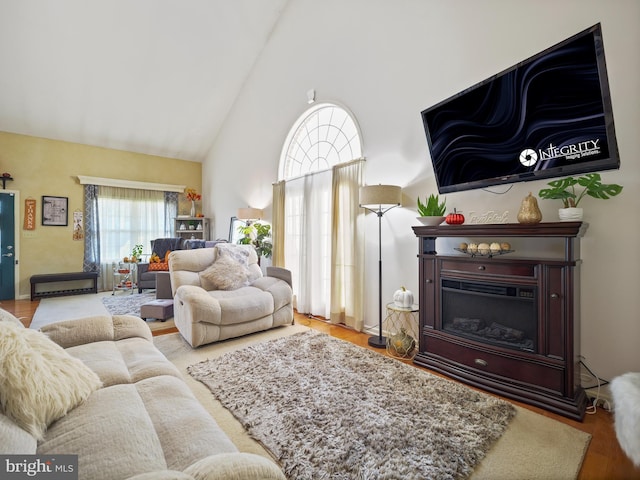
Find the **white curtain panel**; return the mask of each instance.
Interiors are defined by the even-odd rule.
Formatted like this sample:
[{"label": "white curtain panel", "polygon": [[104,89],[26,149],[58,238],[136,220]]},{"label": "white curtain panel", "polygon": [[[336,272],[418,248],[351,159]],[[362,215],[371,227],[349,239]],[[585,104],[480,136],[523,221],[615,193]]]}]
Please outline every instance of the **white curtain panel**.
[{"label": "white curtain panel", "polygon": [[285,189],[285,265],[292,273],[297,312],[330,318],[331,228],[331,200],[332,170],[310,174],[287,182]]},{"label": "white curtain panel", "polygon": [[143,253],[150,254],[150,240],[165,237],[165,221],[164,192],[160,191],[142,190],[117,187],[100,186],[98,193],[98,213],[101,268],[100,289],[109,290],[113,288],[113,277],[112,273],[113,265],[131,254],[133,247],[138,244],[143,244]]},{"label": "white curtain panel", "polygon": [[273,184],[272,229],[272,263],[274,266],[283,267],[285,266],[285,205],[285,191],[286,181],[280,181]]},{"label": "white curtain panel", "polygon": [[364,250],[364,238],[362,224],[364,210],[359,207],[359,191],[362,181],[364,160],[357,160],[348,163],[333,166],[333,195],[331,283],[331,323],[343,324],[361,332],[363,328]]}]

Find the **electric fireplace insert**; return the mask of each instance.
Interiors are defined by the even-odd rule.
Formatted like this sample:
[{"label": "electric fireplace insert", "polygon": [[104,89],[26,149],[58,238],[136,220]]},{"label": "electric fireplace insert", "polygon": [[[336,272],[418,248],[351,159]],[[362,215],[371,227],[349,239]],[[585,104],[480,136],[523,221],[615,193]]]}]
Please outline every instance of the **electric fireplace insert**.
[{"label": "electric fireplace insert", "polygon": [[503,347],[532,352],[536,352],[537,342],[537,326],[538,320],[536,287],[510,286],[506,284],[480,283],[446,279],[442,279],[442,308],[443,330],[455,335],[459,335],[474,340]]}]

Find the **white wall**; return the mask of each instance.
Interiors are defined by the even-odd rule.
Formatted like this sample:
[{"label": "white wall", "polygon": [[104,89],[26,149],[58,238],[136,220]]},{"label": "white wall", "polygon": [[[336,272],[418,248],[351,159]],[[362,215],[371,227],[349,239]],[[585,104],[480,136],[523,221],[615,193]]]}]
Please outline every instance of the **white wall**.
[{"label": "white wall", "polygon": [[[384,302],[401,284],[417,293],[417,241],[410,227],[416,224],[415,199],[436,191],[419,111],[596,23],[602,24],[622,169],[603,173],[604,182],[624,184],[623,194],[608,201],[585,200],[585,219],[590,225],[582,244],[582,352],[595,372],[607,380],[628,370],[640,371],[640,354],[637,345],[640,334],[640,300],[636,268],[640,267],[640,224],[637,213],[640,206],[640,168],[637,151],[640,116],[640,26],[640,3],[636,0],[449,0],[290,0],[204,165],[203,196],[209,201],[206,210],[214,215],[216,237],[227,236],[229,219],[241,206],[264,207],[270,218],[271,185],[277,178],[279,155],[288,130],[306,107],[306,90],[316,88],[318,101],[338,101],[353,111],[363,132],[367,183],[389,183],[403,186],[405,207],[392,210],[383,219]],[[520,202],[529,191],[536,193],[546,182],[520,183],[501,196],[480,190],[446,195],[448,206],[466,212],[509,211],[509,220],[515,222]],[[377,219],[372,215],[367,217],[366,272],[367,283],[366,324],[373,328],[377,323]],[[557,221],[557,203],[540,200],[545,221]]]}]

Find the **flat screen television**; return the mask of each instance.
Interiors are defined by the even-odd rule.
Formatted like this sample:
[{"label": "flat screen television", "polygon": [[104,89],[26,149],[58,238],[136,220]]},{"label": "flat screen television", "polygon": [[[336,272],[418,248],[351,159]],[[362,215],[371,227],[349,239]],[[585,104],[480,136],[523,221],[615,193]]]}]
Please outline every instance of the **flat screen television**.
[{"label": "flat screen television", "polygon": [[421,112],[439,193],[444,193],[481,188],[490,186],[620,168],[619,160],[600,23],[589,28]]}]

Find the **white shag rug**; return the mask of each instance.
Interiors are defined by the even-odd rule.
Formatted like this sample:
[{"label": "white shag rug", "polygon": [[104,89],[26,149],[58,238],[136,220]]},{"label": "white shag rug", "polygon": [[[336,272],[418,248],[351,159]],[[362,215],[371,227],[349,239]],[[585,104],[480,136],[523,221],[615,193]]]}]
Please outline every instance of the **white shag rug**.
[{"label": "white shag rug", "polygon": [[209,387],[211,391],[240,421],[250,434],[266,447],[282,465],[287,477],[293,479],[361,479],[402,478],[454,479],[467,478],[507,427],[516,410],[510,403],[321,333],[310,331],[257,344],[190,366],[188,372]]},{"label": "white shag rug", "polygon": [[[490,450],[471,476],[470,480],[520,479],[525,480],[574,480],[578,477],[583,459],[590,442],[590,435],[553,419],[516,405],[517,414],[511,421],[505,432]],[[295,324],[210,344],[193,349],[179,333],[154,336],[154,343],[167,358],[182,372],[186,382],[201,403],[241,451],[262,455],[268,458],[274,458],[263,446],[250,436],[239,420],[214,397],[208,387],[188,374],[187,369],[191,365],[260,343],[308,330],[306,326]]]}]

